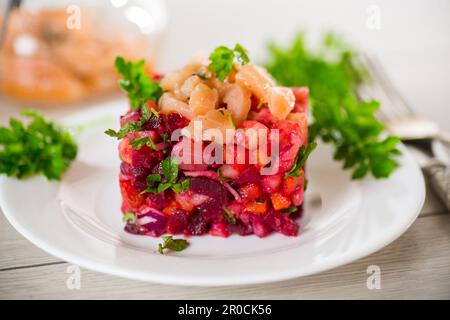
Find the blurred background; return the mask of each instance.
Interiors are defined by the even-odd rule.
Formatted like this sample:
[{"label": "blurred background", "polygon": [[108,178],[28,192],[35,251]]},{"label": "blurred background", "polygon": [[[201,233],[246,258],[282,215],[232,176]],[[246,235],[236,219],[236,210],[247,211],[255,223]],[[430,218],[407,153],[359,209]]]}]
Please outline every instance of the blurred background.
[{"label": "blurred background", "polygon": [[[267,42],[288,43],[298,31],[304,30],[313,43],[325,31],[331,30],[341,35],[358,50],[377,54],[395,84],[417,112],[439,123],[442,128],[450,129],[449,112],[450,90],[450,0],[421,1],[355,0],[328,1],[256,0],[228,0],[224,1],[188,0],[112,0],[68,1],[22,0],[20,10],[11,15],[0,52],[0,119],[4,121],[21,107],[37,106],[47,113],[58,115],[96,104],[96,99],[108,99],[117,97],[112,61],[116,54],[145,58],[152,69],[163,72],[182,66],[193,55],[200,52],[208,52],[217,45],[232,45],[238,41],[248,49],[253,60],[262,61],[267,55]],[[9,0],[0,0],[1,23],[4,29],[4,13],[8,10]],[[78,7],[81,11],[81,29],[76,29],[76,20],[67,21],[67,17],[77,14]],[[60,28],[68,23],[74,29]]]}]

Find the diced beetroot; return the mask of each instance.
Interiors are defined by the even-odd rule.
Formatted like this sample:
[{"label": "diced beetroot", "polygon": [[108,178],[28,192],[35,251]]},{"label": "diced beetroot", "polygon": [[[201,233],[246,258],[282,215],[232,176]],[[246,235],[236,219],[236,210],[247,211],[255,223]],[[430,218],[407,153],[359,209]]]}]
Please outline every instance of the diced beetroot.
[{"label": "diced beetroot", "polygon": [[145,145],[138,149],[133,149],[130,144],[133,139],[142,136],[151,136],[157,134],[153,131],[145,131],[147,132],[136,134],[131,134],[123,138],[119,144],[119,153],[121,160],[134,167],[138,167],[141,166],[145,168],[151,168],[155,164],[160,161],[164,158],[164,153],[161,151],[156,151]]},{"label": "diced beetroot", "polygon": [[159,210],[163,210],[167,203],[166,199],[165,198],[165,193],[146,193],[146,204],[149,206]]},{"label": "diced beetroot", "polygon": [[261,177],[258,170],[255,166],[251,166],[241,172],[237,179],[233,183],[239,186],[240,186],[251,183],[259,184],[261,180]]},{"label": "diced beetroot", "polygon": [[233,232],[235,232],[240,235],[243,236],[249,235],[253,233],[253,228],[250,222],[246,224],[239,220],[235,223],[237,224],[230,225],[230,230]]},{"label": "diced beetroot", "polygon": [[264,237],[265,237],[269,234],[271,230],[270,226],[266,224],[263,217],[259,216],[252,216],[251,220],[252,224],[252,227],[254,234],[261,238]]},{"label": "diced beetroot", "polygon": [[227,225],[223,223],[213,223],[210,228],[209,233],[214,236],[217,236],[226,238],[230,235],[230,231],[229,230],[228,225]]},{"label": "diced beetroot", "polygon": [[277,122],[277,119],[271,114],[270,110],[266,107],[262,107],[257,111],[252,111],[249,113],[249,117],[251,120],[255,120],[261,123],[270,128]]},{"label": "diced beetroot", "polygon": [[190,187],[190,191],[207,196],[221,205],[225,205],[229,198],[229,194],[227,190],[221,183],[211,179],[204,177],[195,177],[191,178]]},{"label": "diced beetroot", "polygon": [[291,197],[292,201],[295,206],[299,206],[302,204],[304,197],[304,189],[303,185],[298,186],[292,195]]},{"label": "diced beetroot", "polygon": [[254,183],[250,183],[240,187],[238,191],[241,196],[243,201],[250,201],[254,200],[258,198],[262,195],[262,192],[260,186]]},{"label": "diced beetroot", "polygon": [[183,232],[187,226],[188,224],[188,213],[182,209],[178,209],[169,217],[166,229],[167,232],[173,234],[178,234]]},{"label": "diced beetroot", "polygon": [[264,218],[266,224],[271,226],[274,230],[288,236],[296,236],[298,233],[299,227],[297,223],[288,216],[290,215],[275,211],[270,211]]},{"label": "diced beetroot", "polygon": [[133,182],[133,187],[136,191],[140,193],[140,192],[144,191],[147,187],[147,185],[145,177],[143,178],[139,178],[132,180]]},{"label": "diced beetroot", "polygon": [[139,120],[140,118],[139,112],[130,110],[128,113],[123,116],[120,117],[120,123],[121,127],[130,122],[135,122]]},{"label": "diced beetroot", "polygon": [[189,120],[178,113],[171,113],[167,115],[163,115],[165,123],[166,128],[171,134],[175,129],[180,129],[185,127],[189,124]]},{"label": "diced beetroot", "polygon": [[219,202],[212,199],[203,203],[197,207],[198,212],[202,215],[206,222],[211,223],[221,221],[223,217],[223,206],[224,205]]},{"label": "diced beetroot", "polygon": [[207,223],[201,214],[196,214],[191,217],[187,228],[185,229],[185,233],[189,235],[200,235],[204,234],[208,232],[208,225]]},{"label": "diced beetroot", "polygon": [[281,175],[262,175],[261,178],[261,185],[264,192],[269,194],[274,192],[278,190],[281,184],[283,179]]}]

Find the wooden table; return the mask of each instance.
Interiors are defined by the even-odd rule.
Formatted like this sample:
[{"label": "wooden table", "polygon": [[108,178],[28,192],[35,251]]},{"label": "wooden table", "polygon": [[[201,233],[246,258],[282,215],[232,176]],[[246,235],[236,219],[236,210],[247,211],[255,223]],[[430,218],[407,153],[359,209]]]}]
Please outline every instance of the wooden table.
[{"label": "wooden table", "polygon": [[[450,298],[450,214],[436,198],[434,194],[428,191],[426,202],[420,216],[407,232],[394,242],[378,252],[367,257],[342,267],[315,275],[271,284],[230,287],[201,288],[195,287],[178,287],[147,283],[129,280],[95,272],[81,268],[81,289],[68,289],[66,283],[70,275],[67,271],[70,264],[47,254],[22,237],[6,220],[4,216],[0,214],[0,299],[22,298],[27,299],[215,299],[306,299],[310,298],[329,299],[370,299],[374,298],[389,299],[446,299]],[[367,268],[371,265],[378,265],[381,270],[381,289],[368,289],[366,283],[368,277]]]}]

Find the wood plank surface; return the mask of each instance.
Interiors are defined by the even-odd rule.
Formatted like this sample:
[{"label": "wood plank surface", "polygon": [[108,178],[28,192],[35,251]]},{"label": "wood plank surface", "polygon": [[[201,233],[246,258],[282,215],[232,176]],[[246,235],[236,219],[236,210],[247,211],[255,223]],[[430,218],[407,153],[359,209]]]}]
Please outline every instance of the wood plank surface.
[{"label": "wood plank surface", "polygon": [[[391,298],[404,299],[410,298],[439,299],[450,299],[450,214],[444,213],[419,218],[407,232],[395,242],[378,252],[370,256],[345,266],[312,276],[264,285],[204,288],[167,286],[133,281],[81,269],[81,289],[67,290],[66,282],[69,276],[67,272],[68,263],[52,265],[30,266],[0,271],[0,299],[24,298],[29,299],[46,299],[50,298],[63,299],[102,299],[106,298],[121,299],[240,299],[263,299],[340,298],[368,299],[375,298],[387,299]],[[369,265],[378,265],[381,269],[381,289],[369,290],[366,285],[367,275],[366,270]]]}]

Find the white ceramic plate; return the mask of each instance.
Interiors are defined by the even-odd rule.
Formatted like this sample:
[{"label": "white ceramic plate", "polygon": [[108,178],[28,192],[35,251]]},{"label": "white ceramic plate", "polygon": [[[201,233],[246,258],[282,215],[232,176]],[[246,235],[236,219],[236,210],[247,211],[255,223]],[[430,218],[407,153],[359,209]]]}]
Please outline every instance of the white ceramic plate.
[{"label": "white ceramic plate", "polygon": [[118,115],[126,108],[126,101],[115,101],[67,118],[66,124],[82,124],[85,128],[77,138],[80,146],[79,157],[66,174],[62,183],[50,183],[39,177],[24,181],[2,178],[0,184],[0,203],[4,213],[12,225],[29,240],[44,250],[62,259],[96,271],[139,280],[178,285],[212,286],[262,283],[287,279],[312,274],[342,265],[375,252],[399,237],[415,220],[423,204],[425,194],[424,181],[420,170],[406,149],[402,147],[401,167],[388,179],[379,181],[369,179],[352,183],[348,173],[340,169],[340,164],[331,161],[331,150],[321,145],[308,161],[309,188],[307,192],[305,214],[301,221],[302,231],[299,237],[287,237],[277,234],[261,239],[254,236],[241,237],[234,235],[226,239],[211,236],[191,237],[189,248],[182,252],[160,255],[156,250],[159,239],[128,234],[123,231],[120,209],[120,198],[117,180],[118,160],[115,141],[102,133],[105,129],[112,126],[118,128]]}]

